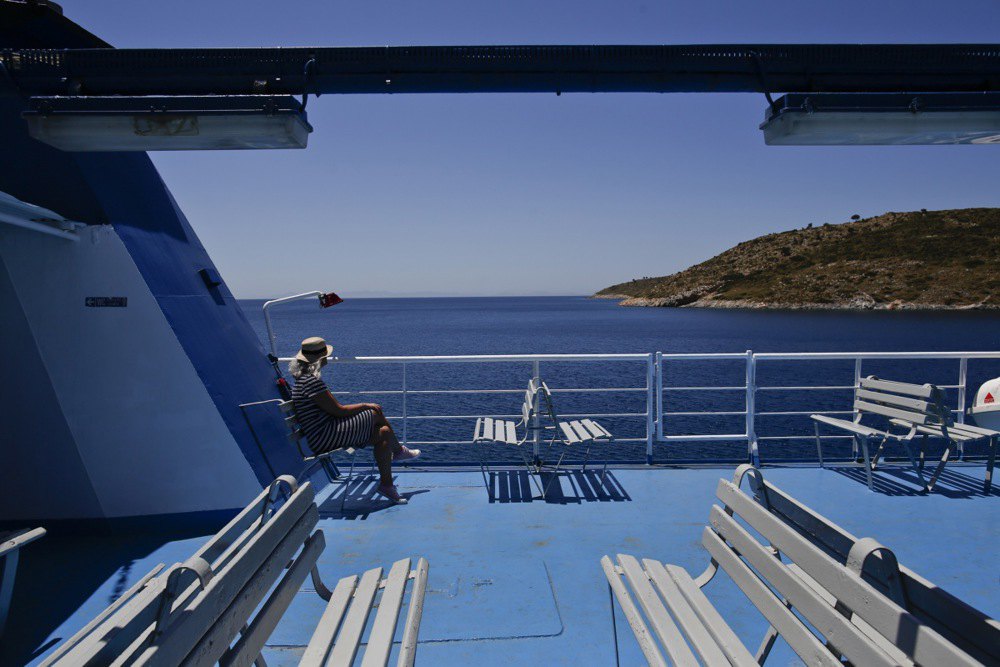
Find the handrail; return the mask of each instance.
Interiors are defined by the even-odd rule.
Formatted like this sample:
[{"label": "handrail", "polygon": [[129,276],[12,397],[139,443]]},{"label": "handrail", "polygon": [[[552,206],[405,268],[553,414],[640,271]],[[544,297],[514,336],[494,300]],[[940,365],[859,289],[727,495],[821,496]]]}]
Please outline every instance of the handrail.
[{"label": "handrail", "polygon": [[[646,394],[644,411],[617,411],[609,401],[600,412],[566,413],[567,418],[595,417],[645,420],[645,437],[616,437],[617,442],[646,442],[646,463],[653,463],[653,444],[746,441],[748,460],[759,461],[758,442],[780,442],[815,438],[814,433],[759,432],[758,419],[772,420],[776,418],[793,426],[798,418],[814,414],[850,416],[852,411],[847,400],[836,409],[814,408],[795,399],[802,395],[853,391],[862,377],[864,362],[875,360],[938,361],[945,360],[958,361],[958,382],[937,385],[946,390],[957,391],[957,405],[953,409],[959,422],[965,418],[969,360],[1000,359],[1000,351],[822,352],[754,352],[749,350],[741,353],[678,353],[566,354],[438,355],[329,357],[329,363],[341,365],[389,364],[402,366],[402,387],[389,389],[340,390],[333,392],[339,396],[393,396],[402,398],[402,412],[390,418],[402,420],[402,440],[411,444],[469,444],[470,440],[408,440],[407,423],[473,419],[485,416],[512,418],[517,415],[463,414],[411,414],[412,404],[406,397],[513,395],[523,393],[522,388],[410,388],[405,369],[412,364],[453,364],[531,363],[526,372],[546,377],[551,383],[554,378],[538,370],[541,363],[644,362],[645,374],[637,368],[635,385],[619,376],[615,386],[554,387],[553,393],[572,395]],[[854,384],[848,384],[846,379],[814,385],[794,381],[770,385],[758,383],[759,365],[811,361],[854,361]],[[743,384],[721,384],[717,386],[689,383],[672,386],[666,380],[676,381],[676,373],[664,371],[666,363],[688,361],[740,363],[745,367]],[[666,433],[664,425],[674,419],[708,417],[744,421],[743,432],[707,433]],[[715,399],[693,399],[704,394],[726,395],[728,405],[702,404]],[[756,405],[760,394],[769,394],[771,404],[762,409]],[[745,404],[740,407],[732,405],[735,392],[745,393]],[[318,293],[310,293],[275,301],[284,301],[311,297]],[[822,435],[824,439],[844,439],[842,435]],[[693,398],[681,399],[675,395],[685,395]],[[774,406],[775,398],[783,403]]]}]

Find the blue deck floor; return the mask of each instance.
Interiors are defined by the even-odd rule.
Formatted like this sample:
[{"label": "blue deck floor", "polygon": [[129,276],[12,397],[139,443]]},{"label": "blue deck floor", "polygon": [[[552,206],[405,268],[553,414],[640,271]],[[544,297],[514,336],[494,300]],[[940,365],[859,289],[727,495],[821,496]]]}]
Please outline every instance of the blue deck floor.
[{"label": "blue deck floor", "polygon": [[[677,563],[698,574],[708,561],[699,541],[718,478],[731,475],[732,467],[670,469],[622,469],[610,471],[606,490],[595,490],[595,477],[578,475],[561,479],[561,491],[545,502],[527,492],[523,475],[500,473],[501,493],[490,503],[478,471],[409,471],[399,474],[399,487],[412,498],[409,505],[392,507],[374,498],[370,485],[352,489],[342,513],[336,488],[328,487],[320,493],[322,522],[328,546],[319,563],[326,582],[407,556],[427,556],[431,567],[417,663],[428,665],[613,665],[615,650],[608,591],[598,561],[603,554],[630,553]],[[981,495],[982,466],[957,464],[946,471],[937,493],[919,496],[903,470],[890,466],[880,475],[876,494],[868,491],[859,468],[765,468],[766,478],[858,536],[873,536],[897,552],[900,562],[993,617],[1000,617],[1000,586],[996,556],[1000,551],[1000,494]],[[185,560],[205,537],[163,541],[148,537],[76,539],[71,552],[57,537],[44,552],[44,539],[24,554],[25,579],[20,580],[3,655],[11,664],[40,659],[62,639],[71,634],[157,563]],[[278,628],[265,655],[270,665],[295,664],[324,606],[311,589],[303,589]],[[763,620],[722,573],[705,590],[747,645],[755,649],[765,628]],[[633,637],[618,615],[618,641],[622,665],[642,664]],[[795,663],[794,656],[779,642],[770,664]],[[47,584],[38,584],[41,567],[49,568]],[[44,599],[29,603],[30,593],[41,591]]]}]

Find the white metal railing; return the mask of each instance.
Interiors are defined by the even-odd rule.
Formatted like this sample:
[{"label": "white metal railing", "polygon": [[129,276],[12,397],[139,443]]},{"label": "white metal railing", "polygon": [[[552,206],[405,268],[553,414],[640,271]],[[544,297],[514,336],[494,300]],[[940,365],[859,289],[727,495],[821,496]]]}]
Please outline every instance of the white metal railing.
[{"label": "white metal railing", "polygon": [[[408,398],[415,396],[522,394],[525,387],[469,389],[426,388],[414,389],[408,386],[407,368],[415,365],[529,363],[531,376],[544,378],[556,394],[645,394],[645,410],[635,412],[608,410],[602,412],[566,413],[564,417],[624,418],[644,421],[644,437],[618,437],[619,442],[645,443],[646,463],[652,463],[655,443],[738,441],[746,443],[748,460],[759,461],[758,442],[814,438],[813,431],[780,435],[757,435],[758,419],[762,417],[795,417],[813,414],[851,415],[850,403],[845,399],[841,410],[798,409],[797,399],[789,400],[791,409],[761,410],[757,408],[758,395],[765,393],[782,393],[788,396],[818,392],[854,390],[864,375],[864,362],[879,360],[932,361],[952,360],[958,364],[956,384],[938,384],[943,389],[957,390],[955,412],[957,421],[964,421],[968,392],[968,364],[969,360],[1000,359],[1000,352],[870,352],[756,353],[749,350],[742,353],[709,353],[679,354],[658,352],[634,354],[559,354],[333,357],[328,361],[335,365],[377,364],[399,366],[401,382],[398,388],[334,391],[338,396],[400,396],[400,411],[387,416],[397,422],[402,441],[416,445],[459,445],[472,443],[470,439],[409,440],[408,426],[411,422],[441,420],[472,421],[479,417],[518,418],[517,414],[413,414]],[[765,365],[818,361],[854,361],[853,383],[812,385],[808,384],[758,385],[758,367]],[[606,363],[629,362],[637,364],[635,386],[559,387],[559,377],[544,374],[542,364],[553,363]],[[672,377],[664,368],[669,363],[690,361],[732,364],[738,362],[743,365],[742,383],[724,385],[671,384],[664,381]],[[665,424],[676,417],[741,417],[742,429],[738,432],[665,434]],[[723,393],[743,395],[742,409],[677,410],[668,396],[672,393],[695,394],[707,392],[717,395]],[[849,436],[829,435],[822,438],[835,439]],[[536,456],[540,444],[536,436],[534,445]]]}]

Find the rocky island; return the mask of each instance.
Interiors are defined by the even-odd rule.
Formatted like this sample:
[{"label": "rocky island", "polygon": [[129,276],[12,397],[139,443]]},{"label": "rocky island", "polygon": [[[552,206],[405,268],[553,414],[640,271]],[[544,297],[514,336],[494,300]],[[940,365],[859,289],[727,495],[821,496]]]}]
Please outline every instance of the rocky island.
[{"label": "rocky island", "polygon": [[994,309],[1000,307],[1000,208],[973,208],[937,211],[895,212],[861,220],[857,215],[850,222],[815,226],[762,236],[740,244],[704,262],[669,276],[638,279],[604,288],[594,296],[601,298],[618,298],[626,306],[805,309]]}]

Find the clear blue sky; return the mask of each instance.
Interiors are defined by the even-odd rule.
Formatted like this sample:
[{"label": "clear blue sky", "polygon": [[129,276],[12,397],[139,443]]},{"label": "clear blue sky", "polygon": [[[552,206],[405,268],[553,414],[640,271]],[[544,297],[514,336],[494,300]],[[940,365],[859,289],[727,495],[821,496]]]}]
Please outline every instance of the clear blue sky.
[{"label": "clear blue sky", "polygon": [[[758,126],[765,107],[761,95],[457,95],[325,96],[308,104],[314,131],[306,151],[154,153],[157,166],[237,296],[271,296],[313,289],[331,289],[351,297],[385,293],[510,294],[584,294],[636,276],[669,274],[759,234],[890,211],[1000,205],[1000,147],[765,147]],[[683,1],[548,1],[275,0],[61,0],[67,15],[118,47],[488,44],[557,43],[868,42],[996,42],[1000,36],[1000,3],[996,0]]]}]

